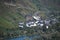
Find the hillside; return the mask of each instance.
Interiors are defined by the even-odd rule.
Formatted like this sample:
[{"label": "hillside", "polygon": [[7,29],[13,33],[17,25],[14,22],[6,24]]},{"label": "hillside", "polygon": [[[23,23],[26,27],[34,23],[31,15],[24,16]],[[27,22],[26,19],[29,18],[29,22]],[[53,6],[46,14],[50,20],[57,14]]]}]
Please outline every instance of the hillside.
[{"label": "hillside", "polygon": [[[25,16],[29,14],[34,15],[34,13],[39,12],[40,10],[40,14],[38,14],[44,18],[47,18],[51,16],[52,15],[56,16],[56,18],[60,18],[60,0],[0,0],[0,29],[1,33],[0,33],[1,35],[3,31],[3,33],[7,31],[8,32],[10,30],[15,30],[13,31],[17,30],[18,27],[19,29],[18,24],[20,21],[21,21],[25,22],[26,20]],[[19,31],[18,30],[18,32],[19,32]]]},{"label": "hillside", "polygon": [[[38,9],[36,6],[33,2],[31,2],[28,0],[25,1],[24,0],[19,0],[14,3],[14,1],[11,0],[11,1],[8,1],[8,0],[5,1],[2,1],[2,2],[0,1],[1,3],[0,3],[1,5],[0,5],[0,18],[1,20],[0,20],[0,26],[5,28],[15,28],[15,27],[18,27],[18,23],[19,21],[24,21],[25,19],[24,16],[28,14],[33,14],[33,12],[38,11]],[[14,6],[14,5],[16,5]],[[12,1],[12,2],[11,1]],[[23,15],[24,14],[24,15]]]}]

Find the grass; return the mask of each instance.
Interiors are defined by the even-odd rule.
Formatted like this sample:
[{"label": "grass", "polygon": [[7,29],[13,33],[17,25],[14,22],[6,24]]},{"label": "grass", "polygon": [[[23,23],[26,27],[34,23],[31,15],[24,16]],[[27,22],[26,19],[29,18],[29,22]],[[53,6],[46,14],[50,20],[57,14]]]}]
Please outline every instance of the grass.
[{"label": "grass", "polygon": [[[26,15],[32,13],[30,14],[35,14],[33,12],[39,11],[38,8],[35,3],[31,2],[28,0],[27,0],[23,2],[28,5],[26,6],[28,7],[24,8],[22,7],[23,5],[22,6],[20,5],[21,8],[17,8],[18,6],[17,7],[13,7],[6,5],[8,6],[1,4],[0,7],[0,11],[1,9],[0,16],[0,30],[4,31],[4,29],[6,33],[6,29],[15,29],[17,31],[18,26],[18,22],[22,21],[25,22],[25,18],[24,17],[26,13]],[[25,8],[30,8],[33,10],[27,9]],[[44,14],[40,14],[43,16],[44,16]],[[18,9],[18,13],[16,10]],[[19,31],[20,31],[20,30],[19,29]]]},{"label": "grass", "polygon": [[24,18],[20,15],[17,13],[5,13],[4,17],[2,14],[0,17],[0,26],[6,28],[10,28],[8,29],[13,28],[19,27],[18,26],[18,22],[20,21],[24,21]]},{"label": "grass", "polygon": [[5,19],[0,17],[0,26],[7,28],[11,28],[12,27],[10,26],[15,27],[13,23],[8,21]]}]

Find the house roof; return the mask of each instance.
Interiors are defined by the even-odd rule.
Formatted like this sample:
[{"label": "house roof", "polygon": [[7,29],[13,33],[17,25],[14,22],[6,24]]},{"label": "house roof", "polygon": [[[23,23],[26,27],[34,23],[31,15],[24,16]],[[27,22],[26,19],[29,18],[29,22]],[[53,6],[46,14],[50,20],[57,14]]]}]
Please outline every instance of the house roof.
[{"label": "house roof", "polygon": [[52,21],[48,20],[43,21],[46,23],[44,24],[50,24],[50,22]]},{"label": "house roof", "polygon": [[36,20],[39,20],[41,18],[38,16],[34,16],[32,17]]},{"label": "house roof", "polygon": [[23,25],[20,25],[18,26],[23,28]]}]

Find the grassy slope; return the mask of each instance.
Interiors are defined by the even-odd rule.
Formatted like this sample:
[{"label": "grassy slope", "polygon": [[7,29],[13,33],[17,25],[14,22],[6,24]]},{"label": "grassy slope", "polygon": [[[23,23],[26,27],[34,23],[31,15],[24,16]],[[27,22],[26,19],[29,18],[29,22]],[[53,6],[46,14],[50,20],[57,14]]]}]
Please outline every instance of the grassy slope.
[{"label": "grassy slope", "polygon": [[[17,28],[18,27],[18,23],[19,21],[25,21],[25,18],[24,17],[26,15],[30,13],[32,13],[33,14],[33,12],[39,11],[40,7],[44,6],[45,4],[43,2],[44,2],[44,0],[42,0],[42,1],[41,0],[21,0],[19,1],[19,0],[17,0],[16,4],[18,6],[14,7],[10,5],[10,7],[8,5],[7,6],[2,3],[0,6],[0,27],[4,27],[4,28]],[[42,15],[46,15],[44,13]],[[51,7],[48,5],[48,7]],[[20,8],[17,8],[20,7]],[[18,4],[20,4],[18,5]],[[26,7],[24,8],[24,7]],[[40,1],[41,1],[41,2]],[[42,2],[42,3],[41,2]],[[47,3],[48,3],[48,2]],[[50,4],[51,5],[51,4]]]},{"label": "grassy slope", "polygon": [[[16,28],[16,27],[19,27],[17,26],[18,24],[17,25],[18,21],[20,21],[20,20],[24,20],[24,18],[20,15],[18,13],[12,11],[12,10],[9,9],[10,9],[5,7],[3,4],[4,7],[2,8],[2,6],[0,6],[1,9],[0,8],[1,12],[0,12],[0,27],[4,27],[4,28]],[[4,8],[5,7],[5,9]],[[2,9],[2,10],[1,10]],[[9,9],[9,10],[8,9]],[[6,11],[5,10],[6,10]]]},{"label": "grassy slope", "polygon": [[[32,10],[29,9],[26,9],[27,7],[26,8],[23,8],[24,7],[23,4],[21,4],[23,7],[20,6],[19,4],[17,7],[12,7],[11,5],[9,8],[8,5],[7,6],[2,3],[1,3],[1,5],[0,5],[0,28],[8,28],[8,29],[11,29],[11,28],[18,28],[18,23],[19,21],[25,21],[25,18],[23,17],[25,14],[28,14],[31,13]],[[36,10],[32,8],[36,8],[37,9],[34,4],[29,2],[29,1],[26,0],[26,1],[23,1],[25,4],[27,4],[28,7],[31,7],[31,9]],[[18,6],[22,8],[18,8]],[[19,10],[17,11],[17,10]],[[18,3],[17,3],[18,4]],[[28,4],[27,3],[28,3]],[[33,5],[33,6],[32,5]],[[20,10],[21,9],[21,10]],[[24,15],[23,15],[24,14]],[[3,30],[3,29],[2,30]]]}]

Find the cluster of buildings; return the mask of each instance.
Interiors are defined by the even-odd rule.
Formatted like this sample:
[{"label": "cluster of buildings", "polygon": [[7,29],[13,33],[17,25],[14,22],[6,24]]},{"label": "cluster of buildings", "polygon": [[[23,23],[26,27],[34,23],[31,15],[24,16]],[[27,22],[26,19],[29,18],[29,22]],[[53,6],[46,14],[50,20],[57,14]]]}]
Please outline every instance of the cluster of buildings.
[{"label": "cluster of buildings", "polygon": [[51,19],[50,18],[44,19],[42,19],[39,15],[35,15],[31,16],[32,15],[27,15],[26,18],[26,22],[25,23],[23,22],[19,22],[19,27],[22,27],[23,29],[24,25],[27,27],[33,27],[37,26],[41,27],[45,26],[48,30],[49,26],[51,26],[51,25],[56,23],[56,19],[55,18]]}]

